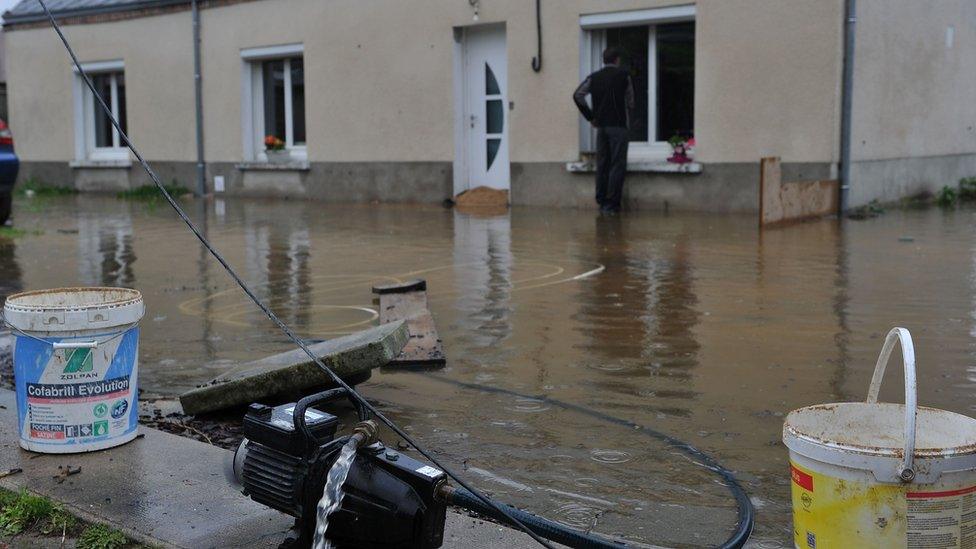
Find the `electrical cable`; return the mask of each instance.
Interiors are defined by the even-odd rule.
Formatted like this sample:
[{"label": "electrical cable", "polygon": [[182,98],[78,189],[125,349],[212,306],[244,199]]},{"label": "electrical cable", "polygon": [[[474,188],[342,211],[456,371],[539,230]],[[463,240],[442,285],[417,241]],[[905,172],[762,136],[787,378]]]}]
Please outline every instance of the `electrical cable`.
[{"label": "electrical cable", "polygon": [[[751,535],[755,519],[755,509],[748,495],[731,471],[725,468],[709,455],[688,443],[672,436],[622,418],[616,417],[590,408],[541,395],[535,396],[497,387],[460,381],[438,375],[426,373],[425,378],[471,390],[535,400],[600,420],[627,428],[630,432],[639,433],[662,442],[700,462],[703,466],[721,477],[737,503],[737,527],[731,535],[718,549],[737,549],[743,546]],[[558,528],[558,524],[547,521],[549,529]],[[470,498],[460,499],[461,503],[471,504]],[[537,521],[527,521],[533,523]]]},{"label": "electrical cable", "polygon": [[95,88],[88,74],[82,67],[74,51],[64,35],[60,26],[44,0],[37,0],[43,9],[58,36],[62,42],[79,74],[118,133],[121,140],[136,158],[165,199],[187,226],[246,294],[280,330],[338,385],[346,390],[378,419],[422,455],[442,470],[456,482],[470,492],[479,500],[499,513],[541,545],[549,549],[554,549],[552,545],[534,532],[514,516],[503,506],[499,505],[467,483],[458,475],[443,465],[417,442],[393,422],[385,416],[337,375],[316,356],[299,337],[262,302],[224,258],[200,231],[162,184],[154,171],[125,133],[109,107]]}]

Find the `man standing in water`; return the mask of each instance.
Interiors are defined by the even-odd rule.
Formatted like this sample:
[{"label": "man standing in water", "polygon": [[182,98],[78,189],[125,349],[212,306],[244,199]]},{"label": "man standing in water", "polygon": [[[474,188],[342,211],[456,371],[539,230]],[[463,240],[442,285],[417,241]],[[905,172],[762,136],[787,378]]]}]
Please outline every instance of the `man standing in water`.
[{"label": "man standing in water", "polygon": [[[622,52],[612,47],[605,50],[603,54],[604,67],[588,76],[575,91],[573,98],[582,115],[597,128],[596,200],[602,213],[615,214],[620,211],[623,187],[626,171],[629,139],[628,122],[628,113],[634,106],[634,92],[629,73],[620,66]],[[591,95],[592,108],[587,104],[586,95]]]}]

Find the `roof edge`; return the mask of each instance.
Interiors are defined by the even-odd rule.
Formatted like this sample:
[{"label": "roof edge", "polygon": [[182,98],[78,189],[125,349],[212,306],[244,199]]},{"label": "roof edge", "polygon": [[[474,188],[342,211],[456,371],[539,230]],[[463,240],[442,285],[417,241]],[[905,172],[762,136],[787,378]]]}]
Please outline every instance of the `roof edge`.
[{"label": "roof edge", "polygon": [[[62,10],[52,10],[52,14],[58,19],[65,19],[79,17],[97,16],[107,14],[136,11],[155,8],[163,8],[191,4],[190,0],[141,0],[125,4],[112,6],[101,6],[89,8],[81,8]],[[45,22],[49,19],[45,13],[36,13],[21,15],[13,15],[8,11],[3,14],[3,27]]]}]

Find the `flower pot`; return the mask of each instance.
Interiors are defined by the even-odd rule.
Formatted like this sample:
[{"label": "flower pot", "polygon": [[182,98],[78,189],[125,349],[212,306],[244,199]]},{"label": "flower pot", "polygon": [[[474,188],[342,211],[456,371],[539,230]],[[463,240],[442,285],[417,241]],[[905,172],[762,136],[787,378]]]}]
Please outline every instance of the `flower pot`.
[{"label": "flower pot", "polygon": [[291,155],[289,151],[285,150],[266,150],[265,152],[269,163],[279,164],[283,164],[291,162]]}]

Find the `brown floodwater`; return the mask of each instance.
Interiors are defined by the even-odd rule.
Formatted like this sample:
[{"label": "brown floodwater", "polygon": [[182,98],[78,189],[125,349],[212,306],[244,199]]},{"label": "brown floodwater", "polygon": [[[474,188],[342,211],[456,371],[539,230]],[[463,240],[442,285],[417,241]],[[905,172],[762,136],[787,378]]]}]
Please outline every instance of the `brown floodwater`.
[{"label": "brown floodwater", "polygon": [[[667,215],[641,212],[610,218],[572,210],[514,208],[509,215],[482,218],[438,207],[317,204],[297,201],[184,201],[209,237],[283,319],[308,339],[326,339],[376,324],[371,286],[421,277],[428,280],[430,304],[450,361],[436,373],[379,369],[360,391],[475,484],[506,501],[572,525],[649,543],[672,546],[710,545],[723,541],[735,523],[735,505],[718,479],[697,462],[641,433],[530,397],[541,395],[578,405],[684,439],[736,471],[759,510],[753,547],[791,546],[787,457],[779,438],[784,413],[811,403],[862,399],[885,332],[897,324],[913,331],[918,354],[920,403],[973,415],[976,383],[976,210],[898,210],[868,221],[821,221],[760,233],[752,216]],[[290,349],[290,343],[254,308],[163,203],[126,202],[105,196],[18,199],[15,216],[23,235],[0,239],[0,292],[74,285],[118,285],[139,288],[148,304],[141,339],[140,386],[153,393],[174,395],[212,378],[235,363]],[[902,399],[900,375],[892,373],[881,397]],[[527,396],[488,392],[449,381],[511,390]]]}]

